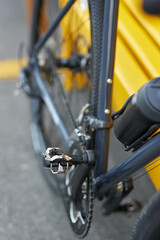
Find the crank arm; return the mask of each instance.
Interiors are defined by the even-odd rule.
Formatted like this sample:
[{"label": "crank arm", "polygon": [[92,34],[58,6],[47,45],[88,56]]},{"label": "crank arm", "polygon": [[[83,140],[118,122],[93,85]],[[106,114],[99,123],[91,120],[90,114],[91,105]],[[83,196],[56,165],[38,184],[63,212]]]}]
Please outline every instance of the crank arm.
[{"label": "crank arm", "polygon": [[78,203],[80,190],[81,190],[81,187],[86,178],[88,177],[90,172],[95,164],[95,155],[93,151],[91,150],[89,150],[85,152],[87,152],[88,164],[82,164],[78,166],[77,166],[72,176],[71,177],[70,181],[71,191],[71,196],[70,196],[72,201],[76,204]]}]

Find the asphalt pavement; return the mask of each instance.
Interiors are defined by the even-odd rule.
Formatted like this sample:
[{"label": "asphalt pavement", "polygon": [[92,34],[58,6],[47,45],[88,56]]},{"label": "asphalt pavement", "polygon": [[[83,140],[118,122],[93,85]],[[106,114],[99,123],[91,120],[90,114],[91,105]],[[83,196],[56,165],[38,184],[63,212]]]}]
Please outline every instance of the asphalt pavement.
[{"label": "asphalt pavement", "polygon": [[[21,92],[17,93],[16,86],[17,79],[0,80],[0,174],[0,240],[67,240],[76,239],[70,228],[61,199],[50,190],[39,169],[36,156],[33,150],[30,133],[30,108],[28,98]],[[0,60],[17,58],[18,48],[21,41],[27,43],[27,36],[25,20],[25,10],[24,1],[18,0],[1,0],[0,7]],[[85,238],[88,240],[127,240],[130,232],[134,224],[139,213],[113,213],[107,217],[102,215],[101,202],[96,200],[94,214],[93,223],[89,235]],[[155,190],[147,174],[145,177],[138,179],[135,183],[135,188],[127,199],[136,199],[144,205],[149,198],[155,191]],[[125,154],[121,149],[120,144],[112,138],[110,160],[111,160],[110,167],[124,158]]]}]

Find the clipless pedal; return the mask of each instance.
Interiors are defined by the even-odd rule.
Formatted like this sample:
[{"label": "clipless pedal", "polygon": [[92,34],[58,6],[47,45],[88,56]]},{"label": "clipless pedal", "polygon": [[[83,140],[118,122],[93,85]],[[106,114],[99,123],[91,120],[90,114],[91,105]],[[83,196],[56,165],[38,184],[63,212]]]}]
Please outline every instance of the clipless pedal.
[{"label": "clipless pedal", "polygon": [[43,162],[43,166],[46,168],[50,169],[53,174],[64,173],[66,173],[68,170],[72,165],[89,164],[93,164],[95,163],[95,159],[94,154],[92,150],[89,150],[85,151],[85,153],[81,155],[72,155],[64,153],[62,149],[55,147],[51,148],[48,148],[43,156],[44,156]]}]

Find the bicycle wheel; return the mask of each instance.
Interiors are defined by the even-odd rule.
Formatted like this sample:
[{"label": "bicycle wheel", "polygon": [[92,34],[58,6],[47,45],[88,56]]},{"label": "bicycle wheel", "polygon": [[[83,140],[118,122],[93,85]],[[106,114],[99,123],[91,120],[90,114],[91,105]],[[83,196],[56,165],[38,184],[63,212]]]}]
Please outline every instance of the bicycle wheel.
[{"label": "bicycle wheel", "polygon": [[[89,102],[91,106],[92,113],[96,116],[99,82],[101,55],[103,20],[103,0],[95,1],[97,0],[81,1],[77,0],[61,21],[59,26],[40,52],[37,57],[40,71],[54,102],[60,116],[63,121],[70,136],[65,146],[63,139],[59,133],[57,128],[51,118],[47,107],[42,100],[36,98],[32,99],[32,125],[31,130],[34,148],[40,157],[47,147],[60,147],[68,153],[78,154],[82,154],[82,148],[78,138],[73,132],[76,127],[76,119],[79,115],[81,109],[85,104]],[[79,191],[77,195],[77,203],[73,202],[70,196],[70,179],[78,174],[80,170],[86,173],[86,166],[71,168],[67,173],[65,179],[64,174],[53,175],[50,171],[43,168],[41,163],[41,168],[43,173],[53,190],[61,190],[71,226],[73,230],[79,238],[85,237],[89,229],[92,217],[93,200],[92,177],[90,173],[78,186]],[[57,1],[49,0],[48,1],[36,0],[34,6],[33,23],[31,33],[29,52],[31,56],[35,44],[46,29],[50,24],[54,14],[53,8],[59,10]],[[94,142],[94,133],[90,142],[89,149],[92,149]],[[60,0],[59,3],[60,9],[68,1]]]},{"label": "bicycle wheel", "polygon": [[[101,55],[102,36],[103,16],[103,7],[104,1],[87,0],[85,1],[76,1],[64,18],[61,22],[59,27],[46,44],[38,56],[41,72],[48,86],[48,88],[54,100],[61,117],[62,118],[69,133],[71,135],[75,127],[75,120],[78,116],[81,109],[85,103],[90,102],[95,115],[96,113],[98,95],[97,91],[99,84],[100,63]],[[40,100],[35,98],[36,99],[32,99],[32,114],[33,118],[31,130],[32,130],[32,134],[33,144],[36,152],[40,155],[46,150],[46,147],[57,146],[65,149],[62,138],[56,128],[44,103]],[[36,0],[34,3],[34,10],[29,49],[29,55],[31,55],[35,44],[54,18],[59,10],[59,6],[62,7],[66,1],[47,0],[49,1]],[[76,66],[77,67],[70,66],[54,69],[54,76],[51,75],[54,60],[60,58],[71,59]],[[55,187],[57,183],[53,180],[57,180],[57,176],[53,176],[50,172],[42,167],[42,170],[52,187]],[[62,97],[62,90],[67,98],[71,112],[70,114]],[[77,19],[77,8],[79,9],[78,12],[84,15],[78,22]],[[88,32],[85,34],[86,28]],[[81,61],[81,66],[79,63]]]},{"label": "bicycle wheel", "polygon": [[160,238],[160,190],[153,195],[153,196],[144,208],[135,225],[132,231],[131,235],[129,239],[132,240],[159,240]]}]

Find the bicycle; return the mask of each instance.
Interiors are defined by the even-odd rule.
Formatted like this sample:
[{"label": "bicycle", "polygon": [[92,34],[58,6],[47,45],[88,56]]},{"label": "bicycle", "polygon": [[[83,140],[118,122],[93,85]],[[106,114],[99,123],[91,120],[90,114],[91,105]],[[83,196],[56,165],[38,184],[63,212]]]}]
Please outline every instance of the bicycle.
[{"label": "bicycle", "polygon": [[[22,86],[24,90],[31,99],[32,117],[32,124],[31,129],[34,148],[42,161],[42,153],[44,153],[42,170],[54,190],[62,195],[72,229],[79,238],[85,237],[89,230],[92,218],[94,196],[100,199],[104,197],[112,198],[112,204],[108,201],[108,212],[114,211],[121,201],[133,188],[132,175],[140,169],[148,164],[160,155],[159,144],[160,137],[159,132],[152,136],[159,127],[160,117],[153,106],[148,105],[149,101],[154,102],[153,98],[145,99],[146,93],[152,85],[155,90],[153,97],[157,92],[156,86],[159,82],[160,78],[154,79],[143,87],[126,101],[121,110],[112,114],[112,106],[111,102],[112,94],[114,62],[119,0],[107,1],[100,0],[96,1],[91,0],[79,2],[75,0],[59,1],[60,11],[54,21],[50,23],[52,16],[49,11],[53,9],[49,0],[46,5],[42,0],[34,0],[33,19],[29,49],[29,62],[27,67],[22,68],[21,74]],[[123,143],[126,150],[132,149],[133,153],[129,157],[107,172],[107,165],[110,131],[113,125],[117,138]],[[79,26],[76,20],[74,6],[84,9],[86,19]],[[84,35],[86,27],[91,29],[90,38]],[[137,122],[132,129],[125,127],[133,121]],[[75,106],[77,98],[82,102]],[[56,134],[57,144],[52,133]],[[42,14],[47,9],[47,15]],[[56,29],[60,23],[61,29]],[[59,135],[55,132],[59,129]],[[157,95],[156,101],[160,100]]]}]

